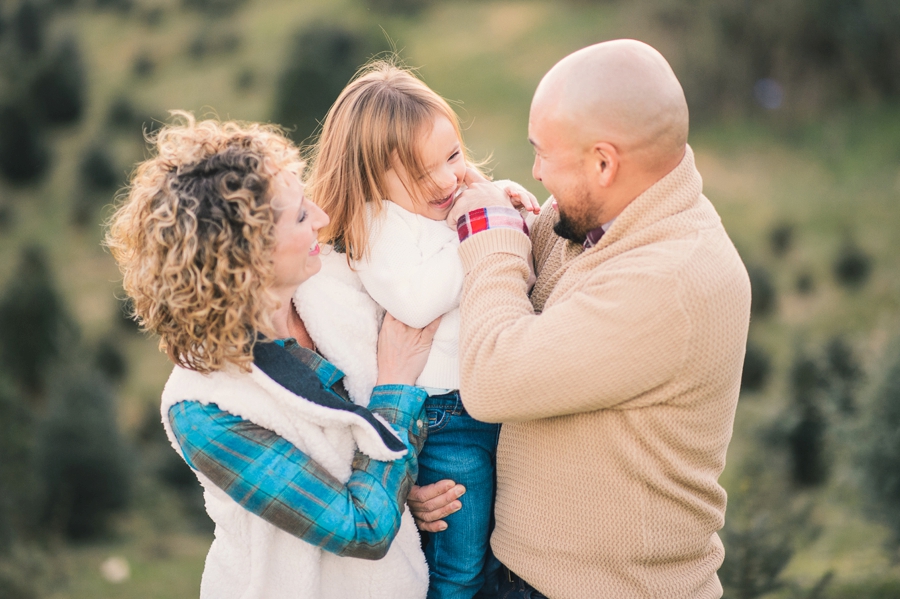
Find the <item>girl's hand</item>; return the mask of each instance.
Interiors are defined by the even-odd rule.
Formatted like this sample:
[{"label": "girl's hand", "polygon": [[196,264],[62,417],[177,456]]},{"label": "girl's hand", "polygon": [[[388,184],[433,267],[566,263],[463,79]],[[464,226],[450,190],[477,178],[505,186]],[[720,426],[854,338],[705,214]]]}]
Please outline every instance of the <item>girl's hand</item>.
[{"label": "girl's hand", "polygon": [[494,182],[505,191],[514,208],[537,214],[540,212],[540,206],[535,196],[521,185],[509,180]]},{"label": "girl's hand", "polygon": [[414,385],[424,368],[430,351],[433,338],[440,321],[440,316],[422,329],[414,329],[397,320],[389,314],[386,314],[379,334],[377,351],[378,373],[377,385],[397,384]]}]

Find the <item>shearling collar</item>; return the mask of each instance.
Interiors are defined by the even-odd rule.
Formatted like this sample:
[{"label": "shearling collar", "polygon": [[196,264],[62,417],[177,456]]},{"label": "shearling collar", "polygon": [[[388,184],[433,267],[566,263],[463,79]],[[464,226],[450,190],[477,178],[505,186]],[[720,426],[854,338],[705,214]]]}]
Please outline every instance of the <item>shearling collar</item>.
[{"label": "shearling collar", "polygon": [[258,342],[253,347],[254,364],[266,375],[285,389],[316,404],[330,409],[350,412],[362,418],[375,429],[386,446],[393,451],[404,451],[405,445],[392,433],[366,408],[359,406],[325,390],[315,372],[289,351],[274,342]]}]

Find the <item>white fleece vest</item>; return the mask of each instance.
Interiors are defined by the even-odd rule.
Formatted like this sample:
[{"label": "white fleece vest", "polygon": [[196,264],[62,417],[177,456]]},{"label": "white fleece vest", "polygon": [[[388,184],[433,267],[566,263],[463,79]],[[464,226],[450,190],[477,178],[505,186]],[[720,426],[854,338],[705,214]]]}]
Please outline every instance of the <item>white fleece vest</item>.
[{"label": "white fleece vest", "polygon": [[327,359],[345,373],[344,386],[355,403],[366,407],[377,379],[377,339],[385,311],[368,295],[358,275],[348,266],[345,255],[323,245],[321,256],[322,267],[320,272],[301,284],[294,295],[294,304],[318,350]]},{"label": "white fleece vest", "polygon": [[[246,510],[200,473],[195,472],[203,487],[207,511],[215,523],[215,538],[207,557],[199,595],[204,599],[423,599],[427,592],[428,572],[414,523],[408,510],[404,511],[399,531],[386,556],[378,561],[336,556],[286,533]],[[191,400],[215,404],[221,409],[274,431],[308,455],[341,481],[346,482],[351,474],[351,464],[356,447],[374,459],[393,460],[404,454],[387,448],[374,428],[362,418],[350,412],[330,409],[292,394],[254,366],[249,374],[233,369],[206,375],[178,367],[174,369],[163,392],[161,410],[163,423],[171,444],[181,453],[168,421],[168,408],[182,400]]]}]

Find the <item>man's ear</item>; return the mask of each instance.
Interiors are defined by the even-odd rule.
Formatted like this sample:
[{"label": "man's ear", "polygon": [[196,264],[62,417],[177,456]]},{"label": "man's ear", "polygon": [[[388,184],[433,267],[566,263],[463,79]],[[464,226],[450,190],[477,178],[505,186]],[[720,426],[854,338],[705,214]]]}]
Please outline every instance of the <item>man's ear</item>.
[{"label": "man's ear", "polygon": [[598,142],[590,149],[590,167],[593,171],[591,174],[597,184],[604,188],[609,187],[614,183],[620,163],[620,157],[616,147],[607,142]]}]

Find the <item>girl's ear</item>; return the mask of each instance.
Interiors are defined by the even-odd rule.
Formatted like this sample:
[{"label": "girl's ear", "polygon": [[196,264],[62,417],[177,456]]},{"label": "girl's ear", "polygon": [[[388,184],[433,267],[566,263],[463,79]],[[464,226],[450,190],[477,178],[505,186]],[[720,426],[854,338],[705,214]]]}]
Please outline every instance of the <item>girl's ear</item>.
[{"label": "girl's ear", "polygon": [[620,158],[617,149],[611,144],[607,142],[599,142],[590,149],[590,167],[593,171],[592,175],[597,184],[602,187],[610,187],[615,180],[620,163]]}]

